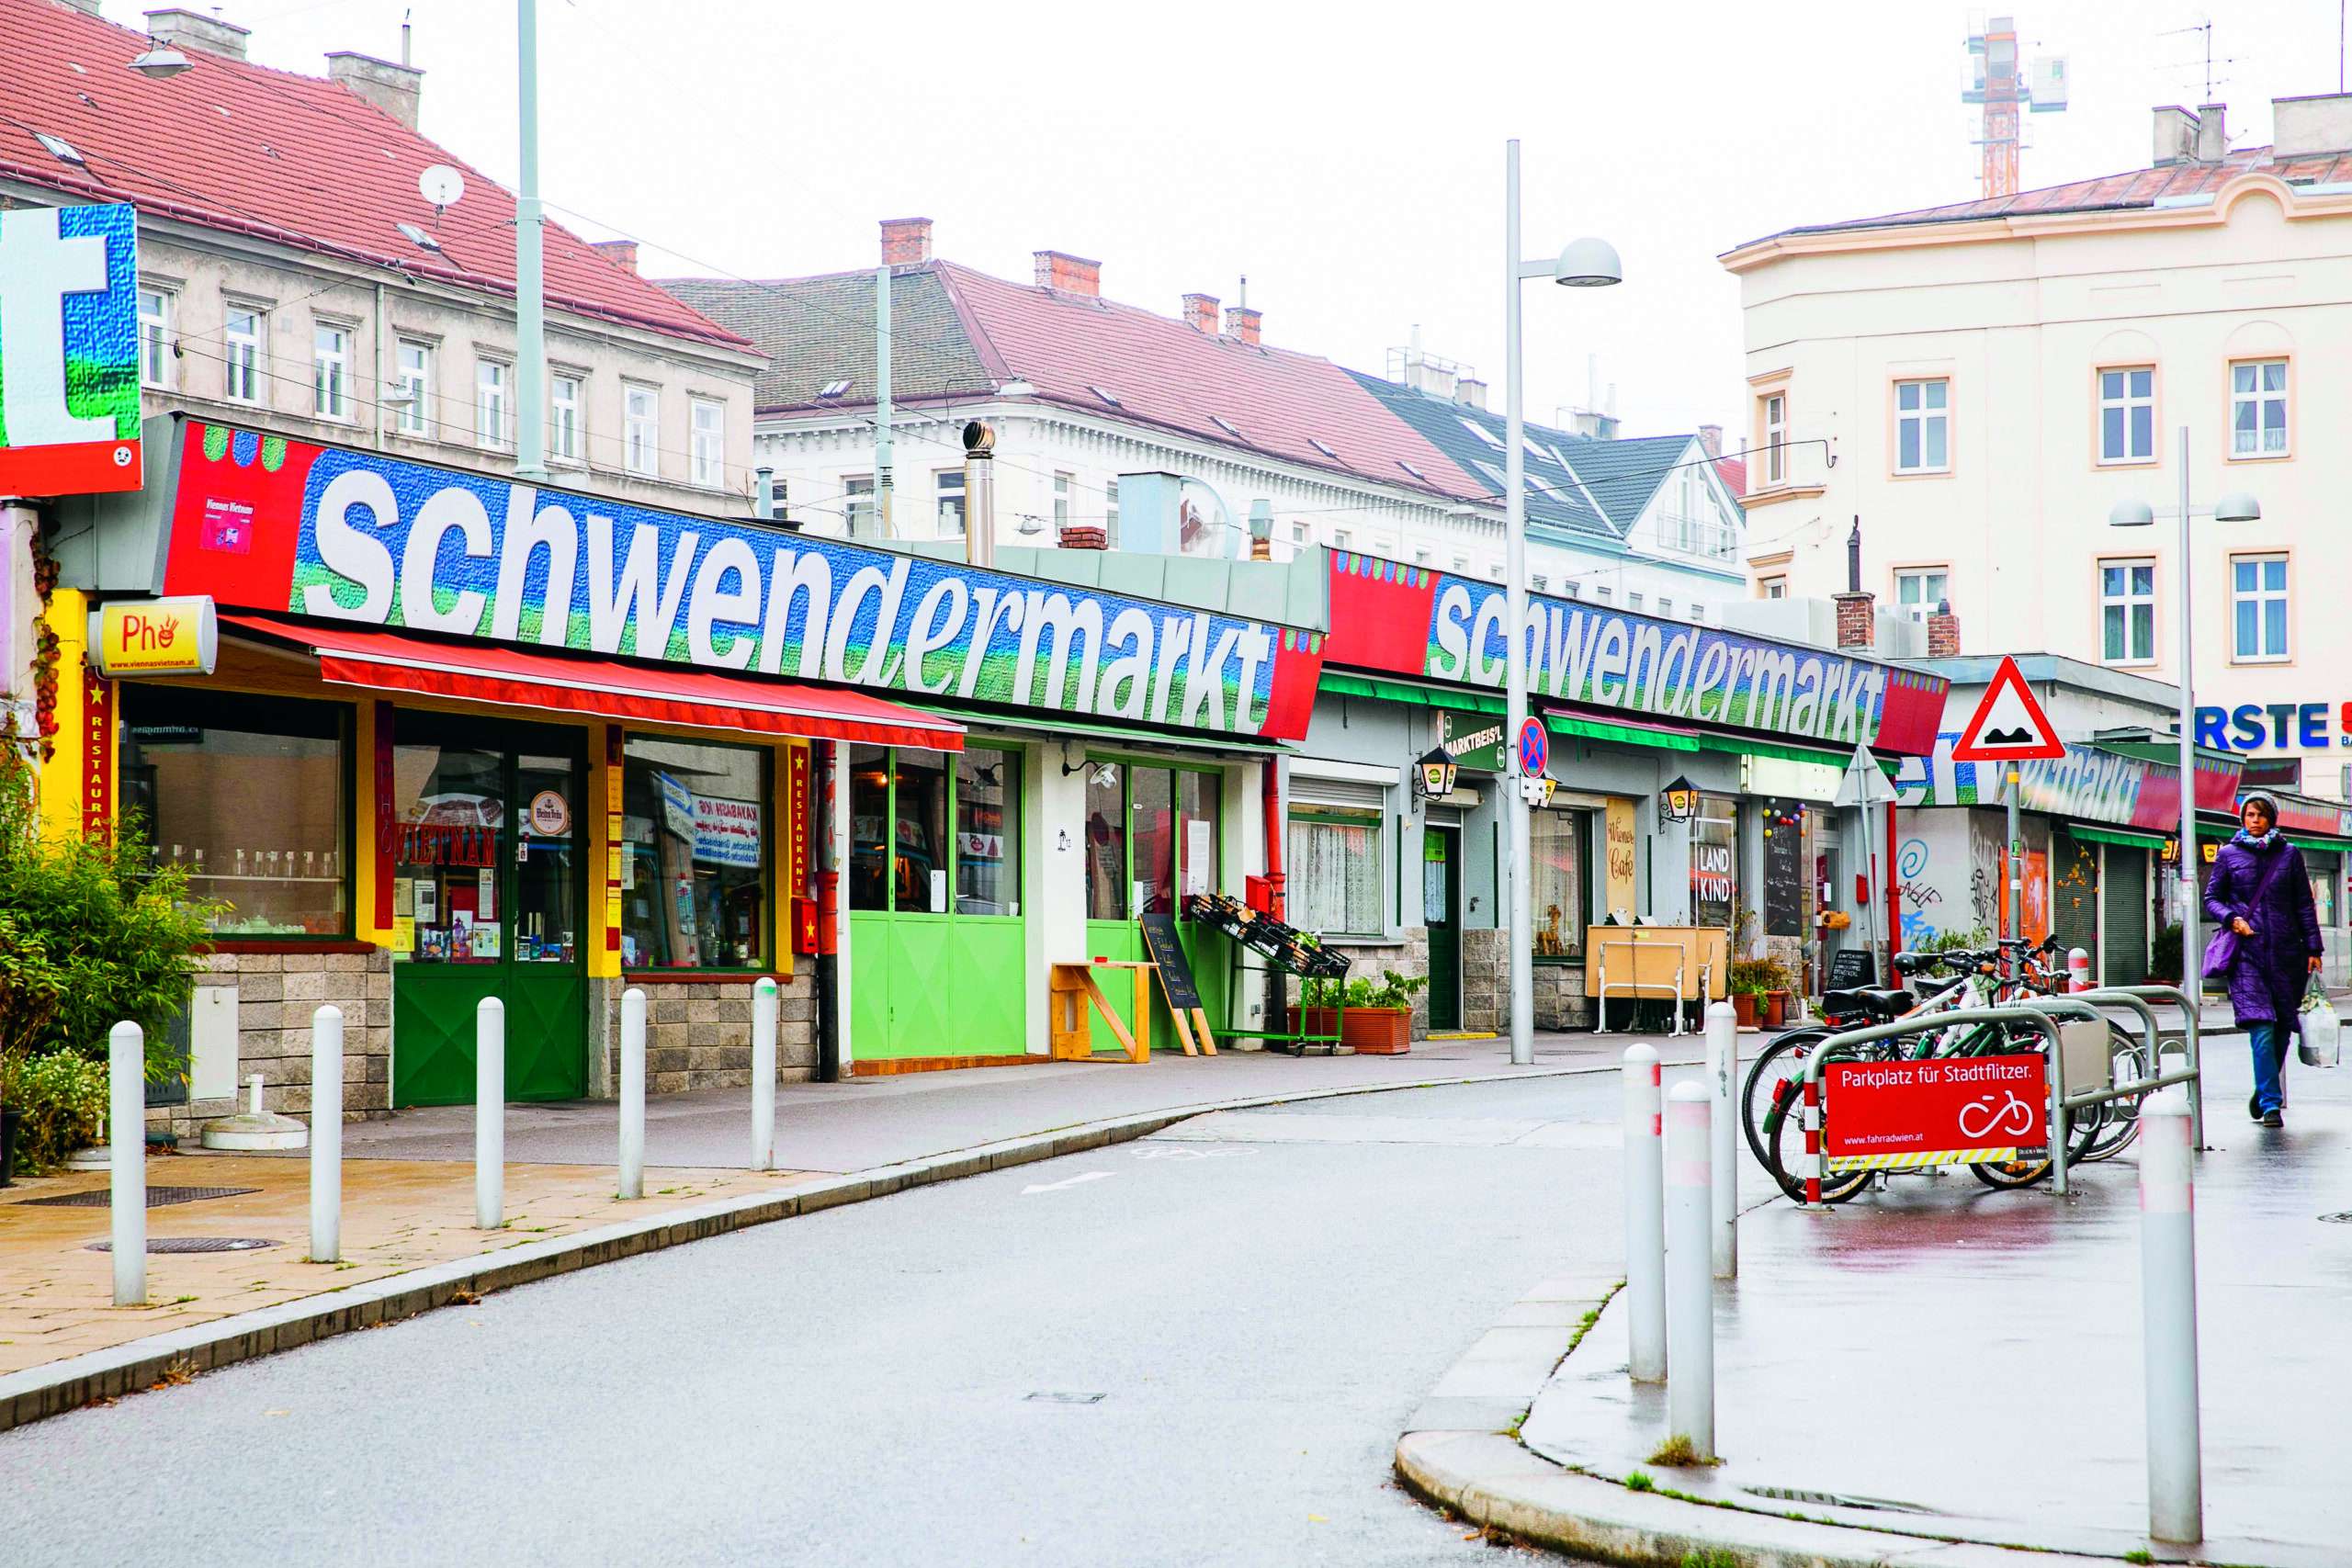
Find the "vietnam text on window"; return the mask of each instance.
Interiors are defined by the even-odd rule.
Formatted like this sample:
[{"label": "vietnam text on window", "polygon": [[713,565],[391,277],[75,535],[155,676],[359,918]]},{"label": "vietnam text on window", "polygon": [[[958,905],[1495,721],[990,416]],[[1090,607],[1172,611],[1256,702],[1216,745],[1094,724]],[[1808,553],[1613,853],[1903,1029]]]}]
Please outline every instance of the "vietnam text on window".
[{"label": "vietnam text on window", "polygon": [[765,749],[633,737],[625,742],[623,787],[622,959],[624,968],[761,968],[768,964],[767,868],[773,850],[770,776],[772,754]]}]

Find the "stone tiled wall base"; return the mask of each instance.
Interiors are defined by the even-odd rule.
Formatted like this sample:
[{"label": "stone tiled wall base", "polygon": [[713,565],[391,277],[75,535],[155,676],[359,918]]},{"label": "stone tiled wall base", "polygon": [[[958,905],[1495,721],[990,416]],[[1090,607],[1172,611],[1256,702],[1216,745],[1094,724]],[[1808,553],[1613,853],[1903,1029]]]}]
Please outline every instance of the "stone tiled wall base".
[{"label": "stone tiled wall base", "polygon": [[[1510,1010],[1508,932],[1498,928],[1466,928],[1463,932],[1463,1027],[1464,1031],[1504,1032],[1510,1027]],[[1581,963],[1538,962],[1532,967],[1535,1028],[1544,1032],[1591,1029],[1593,1018],[1586,998],[1584,970]]]},{"label": "stone tiled wall base", "polygon": [[[392,1010],[390,952],[380,948],[370,953],[213,953],[205,957],[199,985],[236,987],[238,994],[238,1089],[255,1072],[264,1077],[264,1108],[271,1112],[307,1118],[311,1111],[311,1019],[319,1006],[333,1002],[345,1015],[344,1120],[350,1122],[389,1117]],[[194,1142],[206,1122],[243,1111],[243,1105],[225,1099],[150,1108],[146,1124]]]},{"label": "stone tiled wall base", "polygon": [[[751,1080],[752,980],[649,984],[643,987],[648,998],[647,1090],[650,1095],[715,1088],[748,1087]],[[777,1068],[778,1082],[808,1081],[816,1068],[810,972],[780,983]],[[618,1084],[619,1004],[628,981],[603,983],[605,1077],[601,1092],[608,1097]]]}]

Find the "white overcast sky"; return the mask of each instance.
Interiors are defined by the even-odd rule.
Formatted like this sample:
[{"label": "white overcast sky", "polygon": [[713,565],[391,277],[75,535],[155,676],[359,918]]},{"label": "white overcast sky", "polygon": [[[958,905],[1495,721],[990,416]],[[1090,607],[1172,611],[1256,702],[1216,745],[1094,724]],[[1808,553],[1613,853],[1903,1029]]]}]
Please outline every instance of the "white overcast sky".
[{"label": "white overcast sky", "polygon": [[[587,236],[640,238],[648,274],[784,276],[874,265],[879,218],[927,214],[943,257],[1025,280],[1033,250],[1054,247],[1101,259],[1108,295],[1171,315],[1187,290],[1234,299],[1243,273],[1270,341],[1375,373],[1418,322],[1427,351],[1475,365],[1501,398],[1503,141],[1523,139],[1526,250],[1540,255],[1587,231],[1618,245],[1628,281],[1600,293],[1526,285],[1528,410],[1534,418],[1584,400],[1589,353],[1634,434],[1736,422],[1743,392],[1737,284],[1713,259],[1733,244],[1790,226],[1970,198],[1978,193],[1973,110],[1961,104],[1968,9],[1909,0],[1834,4],[759,4],[747,0],[540,0],[543,195]],[[2269,140],[2269,98],[2336,88],[2338,6],[2332,0],[2238,0],[2209,12],[2177,0],[2034,0],[2017,8],[2022,52],[2070,58],[2073,107],[2030,118],[2026,187],[2144,166],[2152,106],[2203,96],[2202,34],[2176,32],[2213,16],[2214,70],[2237,145]],[[425,132],[503,182],[515,171],[513,7],[475,0],[233,0],[220,15],[252,29],[255,61],[319,75],[329,49],[397,56],[402,16],[413,17]],[[111,19],[137,27],[143,5],[105,0]]]}]

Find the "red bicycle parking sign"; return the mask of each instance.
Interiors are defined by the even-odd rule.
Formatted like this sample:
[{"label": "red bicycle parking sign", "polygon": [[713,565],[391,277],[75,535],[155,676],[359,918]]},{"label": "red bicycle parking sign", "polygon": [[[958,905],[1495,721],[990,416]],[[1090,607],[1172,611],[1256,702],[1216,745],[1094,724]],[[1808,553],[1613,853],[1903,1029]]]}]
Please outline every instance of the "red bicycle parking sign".
[{"label": "red bicycle parking sign", "polygon": [[2021,1150],[2046,1146],[2047,1077],[2045,1059],[2038,1055],[1871,1063],[1830,1063],[1824,1069],[1824,1128],[1828,1168],[1835,1170],[1889,1169],[2014,1160]]}]

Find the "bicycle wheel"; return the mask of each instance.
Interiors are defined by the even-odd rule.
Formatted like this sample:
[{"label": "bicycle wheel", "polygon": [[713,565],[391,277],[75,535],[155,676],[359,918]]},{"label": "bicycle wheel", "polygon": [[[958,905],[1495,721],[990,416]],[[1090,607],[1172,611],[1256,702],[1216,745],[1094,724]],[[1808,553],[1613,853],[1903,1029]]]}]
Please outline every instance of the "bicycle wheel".
[{"label": "bicycle wheel", "polygon": [[[1792,1103],[1783,1113],[1767,1111],[1767,1169],[1792,1201],[1803,1202],[1806,1195],[1802,1175],[1804,1137],[1801,1103]],[[1846,1201],[1868,1186],[1871,1171],[1825,1172],[1820,1182],[1822,1201],[1832,1203]],[[1838,1059],[1849,1059],[1842,1051]]]},{"label": "bicycle wheel", "polygon": [[[2091,1162],[2109,1158],[2132,1144],[2139,1129],[2139,1111],[2143,1095],[2133,1095],[2105,1102],[2095,1109],[2102,1114],[2096,1136],[2086,1142],[2083,1153],[2069,1157]],[[2145,1049],[2130,1032],[2110,1021],[2110,1070],[2117,1062],[2124,1063],[2124,1077],[2132,1081],[2151,1076]]]},{"label": "bicycle wheel", "polygon": [[1792,1115],[1798,1100],[1804,1067],[1813,1049],[1832,1032],[1820,1027],[1785,1032],[1767,1043],[1752,1064],[1743,1087],[1741,1106],[1743,1126],[1748,1147],[1759,1164],[1770,1169],[1766,1117],[1774,1111]]}]

